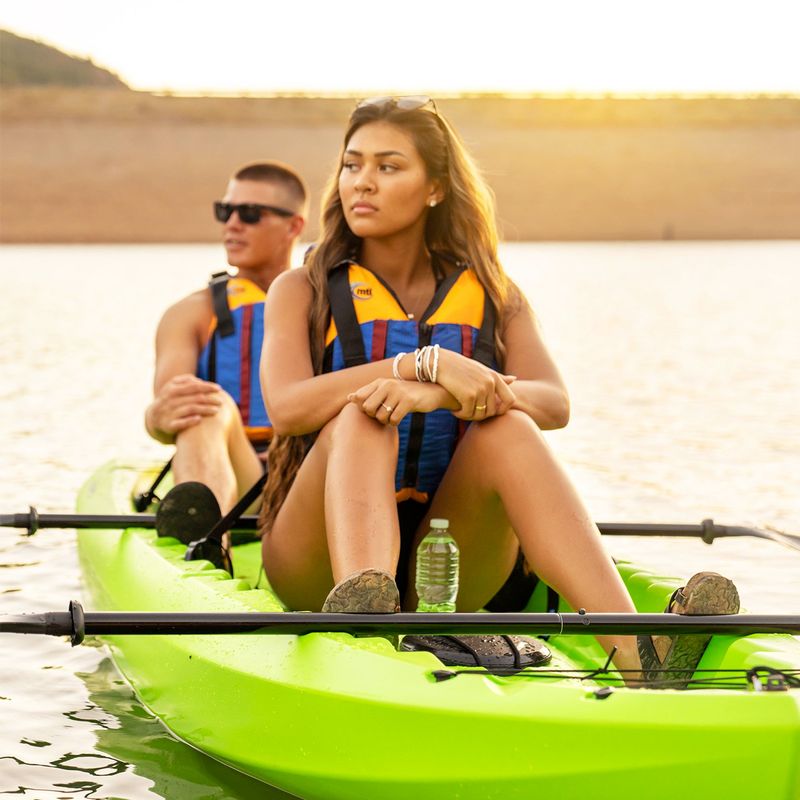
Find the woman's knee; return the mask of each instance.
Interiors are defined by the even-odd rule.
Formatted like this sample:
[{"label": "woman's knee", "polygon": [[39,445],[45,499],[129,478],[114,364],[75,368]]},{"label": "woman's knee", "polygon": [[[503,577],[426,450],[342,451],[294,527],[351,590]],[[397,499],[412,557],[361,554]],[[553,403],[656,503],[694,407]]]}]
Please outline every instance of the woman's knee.
[{"label": "woman's knee", "polygon": [[397,451],[399,438],[397,427],[383,424],[365,414],[359,407],[352,403],[347,403],[335,418],[325,425],[320,434],[330,447],[349,446],[356,442],[363,447],[385,447],[390,451]]},{"label": "woman's knee", "polygon": [[468,433],[478,447],[496,448],[503,443],[517,443],[521,441],[529,443],[533,446],[545,446],[545,442],[540,429],[534,420],[524,412],[513,409],[504,414],[493,417],[489,419],[471,424]]}]

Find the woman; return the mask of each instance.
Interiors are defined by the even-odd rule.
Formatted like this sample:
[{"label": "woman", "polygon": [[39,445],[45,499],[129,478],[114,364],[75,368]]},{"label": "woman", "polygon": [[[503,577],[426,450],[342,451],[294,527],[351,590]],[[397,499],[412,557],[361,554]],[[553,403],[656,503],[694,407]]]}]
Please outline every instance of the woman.
[{"label": "woman", "polygon": [[[521,551],[529,565],[573,607],[595,612],[634,612],[634,606],[583,504],[540,433],[567,424],[569,413],[568,393],[542,339],[532,310],[499,265],[492,198],[456,134],[427,98],[379,98],[361,103],[351,115],[337,171],[324,197],[321,234],[303,269],[286,272],[273,283],[266,304],[262,375],[265,400],[277,436],[269,455],[270,477],[262,510],[263,562],[271,585],[290,608],[353,612],[392,612],[400,608],[415,609],[414,553],[432,517],[447,517],[460,549],[459,610],[476,610],[487,603],[508,578]],[[633,637],[610,636],[599,639],[621,670],[640,670],[640,660]]]}]

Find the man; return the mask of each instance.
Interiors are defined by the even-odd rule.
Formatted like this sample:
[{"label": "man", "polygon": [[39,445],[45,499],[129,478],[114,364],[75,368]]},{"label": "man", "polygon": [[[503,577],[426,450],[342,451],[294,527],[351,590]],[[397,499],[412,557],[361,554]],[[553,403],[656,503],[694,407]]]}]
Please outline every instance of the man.
[{"label": "man", "polygon": [[[175,485],[198,481],[210,489],[219,506],[212,514],[226,513],[264,471],[256,448],[264,448],[272,434],[259,385],[259,365],[263,331],[263,302],[272,280],[289,267],[293,246],[303,229],[307,212],[307,193],[302,179],[290,168],[274,161],[243,166],[230,180],[223,200],[214,204],[215,217],[222,223],[222,238],[229,265],[239,268],[235,277],[220,272],[207,287],[184,298],[166,310],[157,328],[154,398],[144,413],[148,434],[162,443],[176,444],[172,467]],[[186,495],[180,501],[172,492],[162,502],[162,517],[172,503],[180,513],[174,524],[179,527],[186,522]],[[210,521],[197,519],[199,527],[193,532],[174,531],[185,539],[203,531]]]}]

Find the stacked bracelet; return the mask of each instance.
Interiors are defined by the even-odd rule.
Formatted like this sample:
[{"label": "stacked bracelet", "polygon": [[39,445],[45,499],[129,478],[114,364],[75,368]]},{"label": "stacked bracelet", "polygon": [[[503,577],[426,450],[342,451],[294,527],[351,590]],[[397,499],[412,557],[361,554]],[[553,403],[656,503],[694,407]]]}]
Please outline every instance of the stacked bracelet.
[{"label": "stacked bracelet", "polygon": [[437,383],[438,371],[439,356],[439,352],[440,346],[437,344],[433,346],[433,367],[430,378],[431,382]]},{"label": "stacked bracelet", "polygon": [[399,352],[394,358],[392,366],[392,373],[394,378],[398,380],[404,380],[399,370],[399,366],[401,359],[408,353],[404,352]]},{"label": "stacked bracelet", "polygon": [[[415,377],[418,382],[430,382],[437,383],[440,345],[437,344],[424,346],[415,350],[413,354],[414,362]],[[401,359],[410,353],[402,352],[397,354],[394,358],[392,366],[392,373],[395,379],[403,380],[399,367]]]},{"label": "stacked bracelet", "polygon": [[415,349],[415,377],[418,382],[425,382],[425,378],[423,370],[423,361],[426,347]]}]

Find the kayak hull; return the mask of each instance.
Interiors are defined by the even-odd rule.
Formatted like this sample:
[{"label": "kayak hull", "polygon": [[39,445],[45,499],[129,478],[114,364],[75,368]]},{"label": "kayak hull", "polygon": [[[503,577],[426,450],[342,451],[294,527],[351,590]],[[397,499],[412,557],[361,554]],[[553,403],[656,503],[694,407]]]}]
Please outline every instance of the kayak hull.
[{"label": "kayak hull", "polygon": [[[616,687],[606,696],[599,681],[461,674],[440,682],[432,674],[443,666],[432,654],[397,652],[386,639],[323,633],[285,636],[253,634],[107,637],[115,662],[144,704],[179,738],[228,765],[303,798],[399,800],[450,797],[470,800],[529,798],[544,791],[557,798],[674,798],[676,792],[703,798],[800,798],[800,693],[796,691],[757,692],[749,689],[637,690]],[[175,539],[159,539],[151,529],[79,531],[79,551],[91,609],[106,611],[281,611],[281,604],[268,588],[256,589],[257,542],[234,548],[237,579],[205,562],[184,562],[184,548]],[[790,636],[714,637],[699,667],[709,669],[744,669],[764,664],[787,669],[800,668],[800,642]],[[145,469],[114,462],[100,469],[81,490],[78,506],[80,513],[130,513],[132,492]],[[619,565],[640,611],[659,611],[678,582]],[[552,637],[553,667],[589,669],[603,664],[603,653],[591,637]]]}]

